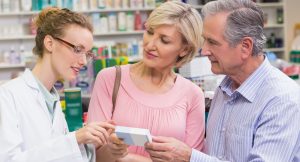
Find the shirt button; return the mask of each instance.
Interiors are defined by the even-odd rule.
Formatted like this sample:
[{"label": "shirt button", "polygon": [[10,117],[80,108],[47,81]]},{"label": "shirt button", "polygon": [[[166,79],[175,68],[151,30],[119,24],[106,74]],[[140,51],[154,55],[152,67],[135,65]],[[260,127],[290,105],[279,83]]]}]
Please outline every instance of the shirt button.
[{"label": "shirt button", "polygon": [[222,132],[225,132],[226,129],[224,128],[222,128]]},{"label": "shirt button", "polygon": [[223,158],[223,156],[218,156],[219,160],[222,160]]}]

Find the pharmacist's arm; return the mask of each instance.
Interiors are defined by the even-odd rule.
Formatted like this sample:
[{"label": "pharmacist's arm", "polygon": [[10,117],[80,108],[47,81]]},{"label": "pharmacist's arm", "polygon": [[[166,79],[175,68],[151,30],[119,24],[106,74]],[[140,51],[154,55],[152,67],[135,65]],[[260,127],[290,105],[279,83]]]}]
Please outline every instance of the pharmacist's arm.
[{"label": "pharmacist's arm", "polygon": [[[24,141],[20,127],[20,123],[18,123],[17,113],[14,107],[14,103],[9,95],[0,93],[0,161],[8,161],[13,162],[22,161],[22,162],[26,161],[30,162],[43,160],[44,161],[64,160],[67,156],[68,158],[73,157],[73,161],[82,161],[82,156],[75,137],[75,133],[72,133],[65,135],[60,136],[54,139],[49,140],[45,142],[41,142],[34,147],[28,149],[24,147],[26,141]],[[27,130],[30,131],[36,131],[34,130]]]},{"label": "pharmacist's arm", "polygon": [[[21,130],[22,125],[19,121],[20,113],[18,113],[15,106],[15,102],[13,98],[10,94],[10,92],[5,92],[5,89],[0,89],[0,161],[8,161],[12,162],[17,161],[26,161],[30,162],[35,161],[39,161],[43,158],[43,161],[73,161],[71,162],[83,161],[83,158],[79,144],[91,143],[97,146],[102,145],[105,141],[108,136],[106,129],[111,128],[113,130],[114,126],[108,123],[103,122],[99,122],[91,123],[75,132],[70,133],[65,135],[63,134],[41,141],[37,141],[37,140],[46,138],[38,138],[42,136],[40,131],[45,131],[43,130],[36,130],[39,128],[34,128],[27,130]],[[30,133],[33,131],[37,135],[32,137],[31,138],[27,137],[27,141],[23,141],[25,136],[26,138],[26,133]],[[30,117],[24,116],[26,122],[30,122]],[[65,122],[59,124],[66,124]]]}]

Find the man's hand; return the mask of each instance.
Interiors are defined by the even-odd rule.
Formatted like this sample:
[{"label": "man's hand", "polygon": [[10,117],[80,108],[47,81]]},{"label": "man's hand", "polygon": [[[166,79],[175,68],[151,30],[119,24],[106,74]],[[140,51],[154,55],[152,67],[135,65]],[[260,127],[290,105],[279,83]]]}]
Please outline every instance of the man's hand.
[{"label": "man's hand", "polygon": [[156,136],[158,137],[153,137],[153,142],[151,143],[146,143],[145,146],[146,150],[150,155],[151,159],[155,162],[189,162],[192,151],[192,149],[184,143],[174,138],[166,137],[162,137]]}]

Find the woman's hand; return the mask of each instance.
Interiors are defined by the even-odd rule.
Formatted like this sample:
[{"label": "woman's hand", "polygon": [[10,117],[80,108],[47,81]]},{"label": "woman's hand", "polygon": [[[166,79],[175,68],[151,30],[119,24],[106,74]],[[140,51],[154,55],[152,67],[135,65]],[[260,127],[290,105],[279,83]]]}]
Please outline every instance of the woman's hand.
[{"label": "woman's hand", "polygon": [[108,143],[108,139],[110,135],[108,131],[106,131],[110,129],[113,130],[115,129],[114,125],[111,124],[107,122],[93,122],[86,125],[82,128],[76,131],[75,134],[78,144],[94,144],[96,149],[97,149],[103,145]]},{"label": "woman's hand", "polygon": [[122,140],[117,137],[115,133],[112,133],[109,138],[108,143],[108,148],[110,152],[116,160],[117,159],[122,158],[126,156],[128,153],[128,145],[125,144]]}]

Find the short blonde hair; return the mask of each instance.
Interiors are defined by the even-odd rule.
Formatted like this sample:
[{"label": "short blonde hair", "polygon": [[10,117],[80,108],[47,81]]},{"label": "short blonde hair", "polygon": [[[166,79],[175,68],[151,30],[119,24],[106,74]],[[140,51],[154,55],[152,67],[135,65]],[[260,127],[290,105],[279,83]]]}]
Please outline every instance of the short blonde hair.
[{"label": "short blonde hair", "polygon": [[184,57],[178,58],[175,66],[180,67],[186,63],[190,62],[200,49],[202,42],[202,30],[203,24],[201,16],[199,12],[190,5],[182,2],[176,1],[169,1],[162,4],[154,10],[152,12],[147,20],[145,24],[146,27],[155,29],[157,27],[161,25],[175,25],[178,29],[182,36],[183,40],[182,40],[185,45],[187,45],[186,49],[188,53]]}]

